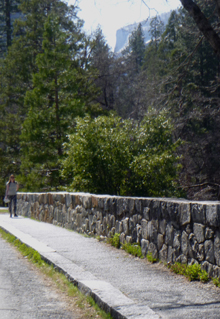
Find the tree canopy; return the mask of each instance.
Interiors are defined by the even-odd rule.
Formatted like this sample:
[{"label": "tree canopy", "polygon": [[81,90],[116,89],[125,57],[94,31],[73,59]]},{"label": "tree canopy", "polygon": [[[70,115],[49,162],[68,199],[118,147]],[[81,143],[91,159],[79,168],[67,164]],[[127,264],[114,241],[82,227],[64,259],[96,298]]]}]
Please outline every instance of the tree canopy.
[{"label": "tree canopy", "polygon": [[[219,30],[218,20],[219,16],[218,3],[210,0],[182,1],[184,8],[171,12],[168,24],[164,26],[159,16],[152,17],[150,24],[151,40],[146,44],[141,22],[137,25],[130,36],[127,48],[118,55],[111,51],[100,27],[90,35],[86,35],[83,30],[83,22],[78,17],[78,7],[69,6],[62,0],[23,0],[19,2],[11,1],[11,8],[7,7],[7,1],[0,3],[0,44],[2,51],[0,62],[0,163],[0,188],[2,197],[9,174],[13,173],[17,176],[23,190],[32,191],[47,191],[61,189],[134,196],[184,196],[195,199],[219,199],[220,180],[219,157],[220,153],[219,132],[220,123],[219,102],[220,97],[218,44]],[[13,14],[18,14],[15,21]]]}]

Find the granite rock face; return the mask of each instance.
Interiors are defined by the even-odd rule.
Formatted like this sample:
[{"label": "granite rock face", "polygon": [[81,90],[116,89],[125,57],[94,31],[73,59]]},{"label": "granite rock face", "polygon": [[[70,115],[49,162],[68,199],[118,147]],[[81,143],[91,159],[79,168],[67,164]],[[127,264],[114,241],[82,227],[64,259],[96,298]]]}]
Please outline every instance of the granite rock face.
[{"label": "granite rock face", "polygon": [[39,220],[77,231],[85,234],[99,236],[103,238],[110,237],[116,233],[120,234],[120,239],[122,242],[137,243],[141,245],[143,255],[152,254],[154,258],[159,258],[162,262],[169,263],[179,262],[191,264],[198,261],[210,276],[220,274],[220,202],[192,202],[185,200],[157,198],[136,198],[102,195],[94,195],[86,193],[50,193],[18,193],[18,214],[28,217],[32,217]]}]

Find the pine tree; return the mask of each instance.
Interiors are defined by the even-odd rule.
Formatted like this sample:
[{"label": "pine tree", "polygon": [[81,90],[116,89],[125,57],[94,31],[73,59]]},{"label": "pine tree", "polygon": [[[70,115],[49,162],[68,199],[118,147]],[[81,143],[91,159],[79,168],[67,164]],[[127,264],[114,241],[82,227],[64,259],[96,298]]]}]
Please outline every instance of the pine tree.
[{"label": "pine tree", "polygon": [[20,17],[21,15],[19,8],[20,1],[18,0],[0,0],[0,56],[4,56],[3,55],[7,50],[10,46],[12,42],[13,28],[13,23],[15,19]]},{"label": "pine tree", "polygon": [[84,114],[88,103],[91,98],[91,91],[88,78],[85,71],[80,66],[80,58],[81,42],[78,34],[74,36],[68,31],[63,32],[60,26],[59,16],[50,13],[44,25],[42,52],[36,56],[36,63],[38,71],[33,74],[33,89],[26,91],[25,104],[29,107],[29,111],[23,125],[21,137],[21,144],[23,156],[21,166],[24,186],[29,189],[37,189],[41,188],[54,189],[62,185],[62,180],[60,176],[60,161],[63,156],[63,145],[67,140],[67,136],[73,129],[75,116]]},{"label": "pine tree", "polygon": [[[83,36],[81,31],[82,21],[77,18],[77,9],[72,6],[68,6],[64,2],[56,0],[29,0],[23,2],[19,7],[25,19],[17,20],[14,24],[14,35],[11,46],[9,47],[8,52],[4,59],[0,60],[0,124],[2,128],[0,132],[1,148],[7,163],[4,170],[6,176],[11,173],[18,175],[20,171],[21,159],[20,151],[21,147],[19,137],[21,133],[21,129],[24,121],[29,110],[29,106],[25,101],[26,92],[33,89],[33,78],[32,74],[38,72],[38,67],[36,58],[39,53],[42,53],[44,26],[49,15],[55,14],[59,22],[60,28],[64,32],[68,32],[69,40],[72,46],[72,51],[76,45],[75,45]],[[83,59],[81,59],[81,54],[83,50],[82,42],[77,53],[80,55],[79,60],[80,65],[83,71]],[[85,86],[89,86],[90,80],[89,78]]]}]

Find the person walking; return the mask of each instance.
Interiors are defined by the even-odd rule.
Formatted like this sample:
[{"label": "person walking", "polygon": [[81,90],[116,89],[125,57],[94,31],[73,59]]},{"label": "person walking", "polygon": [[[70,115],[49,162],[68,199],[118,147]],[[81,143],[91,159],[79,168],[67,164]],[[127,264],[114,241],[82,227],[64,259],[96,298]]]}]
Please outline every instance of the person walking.
[{"label": "person walking", "polygon": [[17,207],[17,192],[19,188],[19,186],[15,179],[14,175],[11,175],[9,180],[6,185],[6,199],[7,197],[10,201],[9,200],[9,205],[10,219],[12,216],[12,204],[14,207],[14,217],[18,217],[16,213]]}]

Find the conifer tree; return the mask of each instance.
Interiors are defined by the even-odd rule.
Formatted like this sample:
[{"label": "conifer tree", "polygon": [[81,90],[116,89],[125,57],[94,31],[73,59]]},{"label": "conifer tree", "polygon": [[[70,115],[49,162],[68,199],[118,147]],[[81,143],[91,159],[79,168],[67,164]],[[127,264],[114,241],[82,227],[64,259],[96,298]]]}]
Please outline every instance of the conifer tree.
[{"label": "conifer tree", "polygon": [[3,56],[3,52],[4,54],[12,43],[13,25],[14,20],[20,17],[21,17],[21,13],[19,9],[20,0],[0,0],[0,56]]},{"label": "conifer tree", "polygon": [[24,178],[22,183],[29,189],[35,189],[44,188],[51,189],[59,187],[62,183],[59,169],[60,165],[60,161],[63,156],[63,143],[67,140],[67,136],[73,129],[75,116],[83,115],[91,97],[91,90],[86,72],[80,66],[80,56],[81,44],[79,34],[73,35],[69,32],[61,30],[59,18],[54,14],[50,14],[47,19],[44,25],[42,52],[36,56],[36,64],[38,71],[33,74],[33,89],[26,91],[25,104],[29,109],[27,116],[24,122],[21,136],[22,158],[22,163],[21,167]]}]

